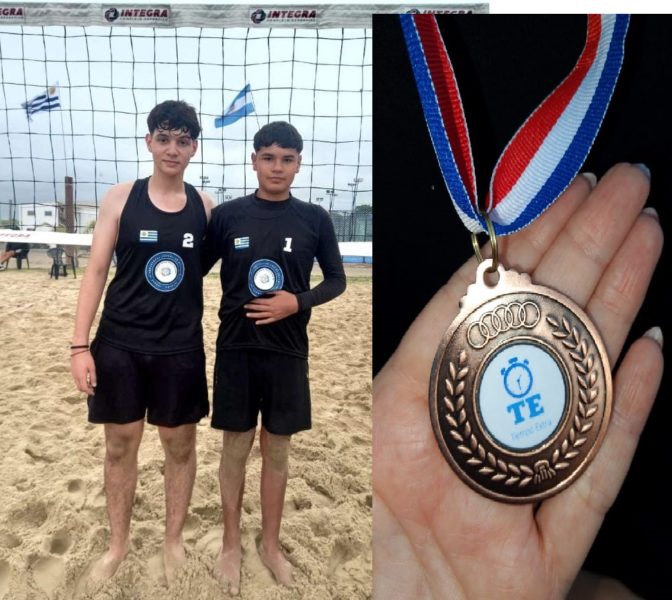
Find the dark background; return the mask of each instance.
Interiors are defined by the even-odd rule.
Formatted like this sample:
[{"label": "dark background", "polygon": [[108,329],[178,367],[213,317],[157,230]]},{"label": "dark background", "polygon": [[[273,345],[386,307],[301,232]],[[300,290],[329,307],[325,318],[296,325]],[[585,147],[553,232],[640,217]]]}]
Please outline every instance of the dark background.
[{"label": "dark background", "polygon": [[[374,174],[375,211],[373,344],[375,373],[383,366],[417,313],[472,253],[469,234],[455,213],[443,181],[422,113],[397,16],[374,15]],[[472,144],[480,199],[484,198],[496,160],[522,122],[571,70],[585,42],[586,16],[534,16],[468,15],[439,17],[439,25],[458,78]],[[599,178],[616,162],[645,163],[653,173],[649,204],[657,209],[665,232],[672,218],[667,201],[672,195],[672,16],[632,16],[627,39],[623,69],[605,121],[582,171],[593,171]],[[672,424],[668,400],[670,383],[666,374],[625,484],[607,516],[584,568],[619,579],[644,598],[668,598],[672,535],[667,480],[672,474]],[[672,305],[665,273],[669,271],[670,249],[666,246],[643,307],[632,328],[626,347],[653,325],[661,326],[670,349],[672,338],[668,308]]]}]

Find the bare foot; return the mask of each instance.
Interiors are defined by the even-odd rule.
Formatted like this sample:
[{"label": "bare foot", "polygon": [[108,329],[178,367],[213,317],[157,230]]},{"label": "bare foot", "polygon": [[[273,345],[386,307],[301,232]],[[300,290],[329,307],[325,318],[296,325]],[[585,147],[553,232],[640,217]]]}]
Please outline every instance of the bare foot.
[{"label": "bare foot", "polygon": [[110,549],[101,556],[93,565],[90,572],[89,579],[95,582],[98,582],[106,580],[112,577],[116,572],[120,564],[126,556],[128,550],[127,548],[122,551],[114,550]]},{"label": "bare foot", "polygon": [[186,554],[182,543],[170,544],[164,542],[163,555],[163,562],[166,579],[169,585],[172,584],[175,579],[176,575],[179,570],[187,562]]},{"label": "bare foot", "polygon": [[240,591],[240,574],[242,555],[241,547],[238,546],[234,548],[226,551],[222,548],[219,553],[214,566],[214,573],[219,582],[230,595],[238,595]]},{"label": "bare foot", "polygon": [[271,572],[277,582],[288,587],[293,586],[293,578],[292,574],[293,568],[291,564],[284,555],[279,546],[276,551],[267,552],[264,547],[263,542],[258,543],[258,551],[263,563]]}]

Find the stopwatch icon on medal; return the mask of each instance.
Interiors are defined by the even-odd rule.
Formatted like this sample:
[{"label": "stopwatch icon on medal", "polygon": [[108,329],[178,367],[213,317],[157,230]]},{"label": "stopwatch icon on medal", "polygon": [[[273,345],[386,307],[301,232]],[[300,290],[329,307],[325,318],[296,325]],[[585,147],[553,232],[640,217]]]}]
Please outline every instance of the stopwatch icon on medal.
[{"label": "stopwatch icon on medal", "polygon": [[528,365],[529,361],[525,359],[521,363],[516,356],[509,360],[509,367],[500,369],[503,376],[505,388],[508,394],[515,398],[520,398],[527,395],[531,388],[533,383],[533,378],[532,373]]}]

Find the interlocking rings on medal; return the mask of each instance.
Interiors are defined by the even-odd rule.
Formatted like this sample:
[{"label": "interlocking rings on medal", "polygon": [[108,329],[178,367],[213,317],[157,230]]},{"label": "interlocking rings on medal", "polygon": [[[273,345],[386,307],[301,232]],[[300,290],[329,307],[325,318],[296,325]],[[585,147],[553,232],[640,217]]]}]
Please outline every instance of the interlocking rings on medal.
[{"label": "interlocking rings on medal", "polygon": [[[485,221],[492,251],[492,264],[486,271],[486,273],[493,273],[497,271],[499,264],[497,239],[495,234],[493,225],[487,213],[481,211],[481,215]],[[472,232],[471,237],[472,245],[479,264],[483,262],[483,257],[481,253],[476,234]]]},{"label": "interlocking rings on medal", "polygon": [[525,301],[499,305],[493,310],[482,315],[479,320],[472,323],[467,330],[467,340],[473,348],[480,349],[501,333],[514,329],[526,328],[531,329],[537,325],[541,317],[540,307],[532,301]]}]

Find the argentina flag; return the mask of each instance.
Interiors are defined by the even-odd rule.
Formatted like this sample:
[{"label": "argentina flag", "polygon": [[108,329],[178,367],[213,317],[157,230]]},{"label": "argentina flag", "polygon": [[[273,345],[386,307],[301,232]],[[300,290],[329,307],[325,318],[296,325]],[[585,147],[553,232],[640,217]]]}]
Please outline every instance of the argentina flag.
[{"label": "argentina flag", "polygon": [[46,93],[37,96],[31,100],[22,103],[22,107],[25,109],[28,120],[32,120],[31,116],[35,113],[43,111],[50,111],[61,107],[56,86],[52,86],[47,89]]},{"label": "argentina flag", "polygon": [[231,124],[251,113],[255,112],[254,104],[249,84],[247,84],[238,94],[231,103],[225,113],[221,116],[215,119],[215,127],[223,127]]}]

